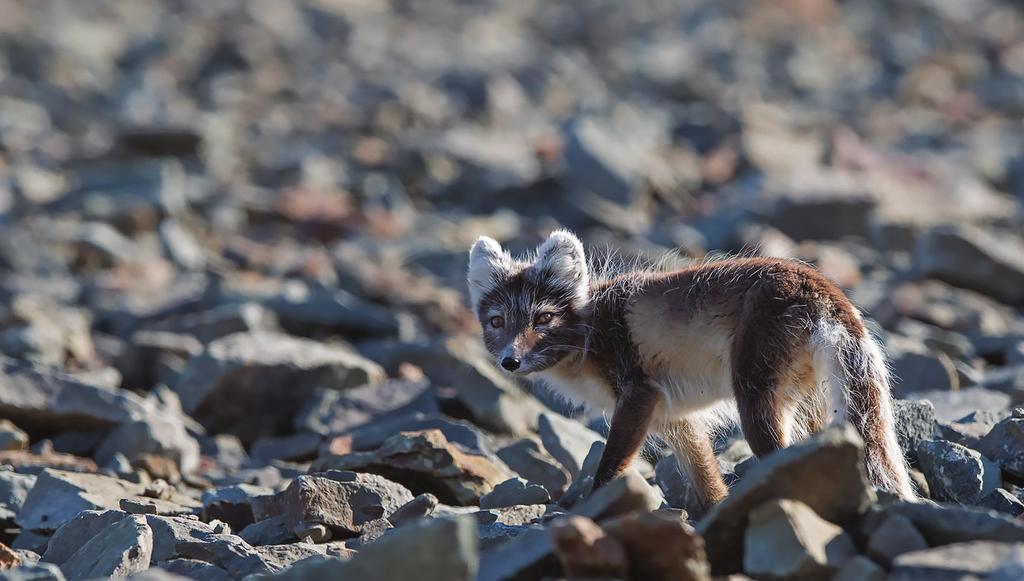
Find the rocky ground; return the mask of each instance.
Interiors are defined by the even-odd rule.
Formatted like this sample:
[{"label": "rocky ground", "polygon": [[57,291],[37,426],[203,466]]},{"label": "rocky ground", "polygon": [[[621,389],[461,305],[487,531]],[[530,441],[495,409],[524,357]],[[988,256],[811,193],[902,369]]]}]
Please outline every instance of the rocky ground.
[{"label": "rocky ground", "polygon": [[[1024,14],[1015,0],[855,2],[824,0],[703,0],[576,3],[334,0],[0,0],[0,492],[0,579],[85,579],[129,575],[136,579],[538,579],[543,578],[732,579],[1020,579],[1024,574],[1024,414],[1013,407],[1024,402]],[[484,232],[516,250],[528,249],[557,225],[572,227],[592,246],[652,257],[674,248],[682,260],[725,251],[792,257],[811,262],[844,287],[877,323],[895,370],[899,437],[927,503],[903,504],[871,489],[864,479],[857,436],[842,425],[758,462],[735,432],[717,442],[732,495],[707,515],[696,508],[690,484],[655,441],[628,475],[591,495],[588,487],[607,424],[554,402],[541,387],[514,384],[481,350],[475,318],[465,307],[466,249]]]}]

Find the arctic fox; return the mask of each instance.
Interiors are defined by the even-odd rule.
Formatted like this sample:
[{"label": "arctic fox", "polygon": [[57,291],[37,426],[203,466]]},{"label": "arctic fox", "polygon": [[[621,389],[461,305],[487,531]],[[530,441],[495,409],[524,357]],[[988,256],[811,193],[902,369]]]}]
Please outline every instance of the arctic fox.
[{"label": "arctic fox", "polygon": [[495,240],[482,236],[470,249],[468,283],[472,306],[481,321],[485,345],[501,367],[512,374],[540,377],[559,394],[594,411],[611,414],[610,434],[595,476],[595,488],[622,474],[652,431],[671,446],[705,506],[719,502],[728,492],[715,458],[710,435],[733,405],[753,453],[761,457],[832,421],[851,421],[864,441],[868,475],[874,485],[909,500],[916,496],[895,434],[888,371],[880,347],[865,328],[860,314],[839,288],[814,269],[799,262],[765,258],[737,258],[701,263],[670,272],[636,271],[596,280],[588,265],[581,242],[567,230],[554,231],[531,258],[515,260]]}]

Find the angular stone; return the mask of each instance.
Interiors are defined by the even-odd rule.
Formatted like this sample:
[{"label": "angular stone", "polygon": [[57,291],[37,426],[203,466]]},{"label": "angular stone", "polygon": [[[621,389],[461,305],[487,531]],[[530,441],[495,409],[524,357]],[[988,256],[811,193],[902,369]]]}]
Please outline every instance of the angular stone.
[{"label": "angular stone", "polygon": [[930,546],[935,546],[979,540],[1013,543],[1024,543],[1024,524],[1004,515],[988,510],[950,505],[934,505],[923,503],[896,502],[882,507],[873,508],[866,518],[867,526],[870,530],[872,522],[878,522],[890,514],[898,514],[910,520]]},{"label": "angular stone", "polygon": [[658,461],[655,467],[656,481],[665,496],[666,502],[672,507],[684,510],[694,519],[699,519],[705,514],[706,509],[698,496],[695,488],[688,476],[680,469],[676,456],[672,454]]},{"label": "angular stone", "polygon": [[117,453],[123,454],[130,462],[136,462],[148,455],[162,456],[171,459],[180,473],[189,474],[199,467],[200,448],[198,442],[189,434],[182,419],[169,414],[152,414],[145,419],[124,424],[112,431],[102,443],[96,453],[95,458],[100,465],[108,465]]},{"label": "angular stone", "polygon": [[405,487],[373,474],[360,474],[349,472],[329,472],[324,475],[310,475],[297,477],[286,490],[265,501],[261,501],[256,507],[260,519],[276,516],[282,517],[286,525],[294,531],[302,527],[315,524],[322,524],[338,535],[345,537],[359,535],[368,524],[386,517],[413,499],[412,495]]},{"label": "angular stone", "polygon": [[153,330],[192,336],[202,343],[208,343],[220,338],[237,333],[262,332],[272,332],[278,330],[276,315],[258,303],[231,303],[218,306],[209,310],[186,314],[164,320],[149,327]]},{"label": "angular stone", "polygon": [[1024,562],[1024,546],[1018,543],[1003,543],[983,540],[970,542],[957,543],[904,554],[896,559],[889,579],[896,581],[916,581],[954,579],[973,579],[984,578],[1009,562]]},{"label": "angular stone", "polygon": [[497,456],[512,470],[531,483],[537,484],[545,488],[553,499],[559,499],[571,480],[569,473],[554,458],[543,452],[538,444],[534,440],[522,439],[497,451]]},{"label": "angular stone", "polygon": [[875,497],[867,481],[862,452],[862,441],[850,425],[830,427],[804,441],[762,458],[732,489],[728,497],[712,509],[697,525],[697,532],[704,537],[713,572],[717,575],[733,573],[743,554],[743,538],[741,533],[746,527],[749,511],[769,500],[781,497],[803,502],[825,520],[842,525],[848,524],[867,509]]},{"label": "angular stone", "polygon": [[538,419],[538,431],[542,442],[547,452],[553,457],[575,478],[579,473],[587,454],[590,450],[593,443],[599,441],[603,442],[605,439],[579,422],[551,412],[543,412]]},{"label": "angular stone", "polygon": [[384,381],[384,371],[374,363],[345,349],[275,333],[259,332],[230,335],[209,343],[203,354],[189,360],[175,387],[184,408],[212,432],[231,432],[250,442],[261,436],[270,436],[291,431],[291,419],[317,387],[342,390],[367,384],[378,384]]},{"label": "angular stone", "polygon": [[897,514],[889,514],[871,534],[865,550],[868,556],[887,567],[891,567],[893,560],[904,553],[928,549],[928,545],[924,538],[907,517]]},{"label": "angular stone", "polygon": [[905,398],[914,393],[925,391],[952,391],[960,388],[959,381],[954,362],[944,353],[931,353],[924,347],[913,344],[914,349],[890,349],[890,357],[893,375],[893,393],[896,397]]},{"label": "angular stone", "polygon": [[271,577],[280,580],[309,581],[327,579],[387,579],[397,581],[470,581],[477,578],[478,560],[475,525],[471,516],[461,516],[450,519],[431,519],[408,525],[361,549],[353,558],[343,561],[335,559],[306,561]]},{"label": "angular stone", "polygon": [[980,387],[970,387],[952,391],[930,391],[916,392],[911,395],[913,400],[926,400],[932,403],[935,409],[935,418],[939,421],[953,421],[973,411],[997,411],[1004,410],[1011,405],[1012,398],[1007,394]]},{"label": "angular stone", "polygon": [[306,432],[300,432],[290,436],[278,437],[267,437],[261,438],[254,442],[250,450],[250,456],[251,464],[257,465],[263,465],[275,460],[281,460],[298,462],[312,460],[316,456],[323,438],[318,434]]},{"label": "angular stone", "polygon": [[160,570],[189,579],[208,581],[234,581],[235,579],[225,570],[212,564],[196,559],[190,559],[178,558],[161,562],[156,565]]},{"label": "angular stone", "polygon": [[199,540],[179,540],[176,544],[176,550],[184,558],[204,561],[228,572],[233,578],[240,579],[249,575],[264,575],[273,572],[273,568],[266,564],[260,554],[252,547],[235,535],[225,534],[216,534],[208,535],[204,534]]},{"label": "angular stone", "polygon": [[274,516],[248,525],[238,533],[238,536],[251,545],[255,546],[283,544],[296,541],[298,537],[282,516]]},{"label": "angular stone", "polygon": [[[113,478],[96,474],[82,474],[46,469],[39,474],[36,484],[29,493],[17,518],[18,524],[24,529],[34,531],[54,531],[84,510],[119,509],[119,501],[124,498],[140,499],[145,487]],[[151,499],[160,514],[188,513],[195,510],[193,501],[176,495],[171,501]]]},{"label": "angular stone", "polygon": [[914,251],[914,266],[921,275],[941,280],[960,287],[977,291],[1008,304],[1024,305],[1024,241],[1018,236],[1007,233],[1000,234],[965,224],[938,226],[928,231],[919,239]]},{"label": "angular stone", "polygon": [[551,500],[547,490],[538,485],[528,483],[520,478],[511,478],[495,486],[493,490],[480,498],[480,505],[481,509],[498,508],[519,505],[546,504]]},{"label": "angular stone", "polygon": [[832,581],[883,581],[887,576],[886,570],[881,567],[868,558],[863,556],[858,555],[849,560],[838,572]]},{"label": "angular stone", "polygon": [[205,491],[202,496],[203,510],[203,516],[206,521],[221,520],[231,526],[233,530],[241,530],[256,520],[254,516],[253,503],[256,498],[273,494],[273,490],[266,487],[247,484],[238,484]]},{"label": "angular stone", "polygon": [[439,413],[439,406],[428,381],[416,381],[392,380],[380,385],[371,385],[350,389],[343,392],[331,390],[318,390],[304,406],[295,419],[296,429],[308,431],[323,435],[344,433],[364,425],[372,425],[378,422],[406,416],[413,413],[434,414]]},{"label": "angular stone", "polygon": [[976,504],[977,506],[993,510],[1011,517],[1020,517],[1024,512],[1024,501],[1001,488],[997,488],[980,499]]},{"label": "angular stone", "polygon": [[650,511],[657,509],[662,504],[663,500],[659,490],[649,484],[635,471],[630,470],[592,493],[573,507],[573,513],[579,515],[587,517],[597,522],[601,522],[605,519],[637,510]]},{"label": "angular stone", "polygon": [[373,452],[358,452],[345,455],[321,457],[313,463],[311,470],[320,471],[331,469],[360,471],[374,473],[404,485],[415,494],[427,492],[434,494],[443,502],[462,505],[477,504],[481,496],[491,491],[494,486],[508,478],[504,470],[485,457],[467,453],[449,443],[439,430],[426,430],[419,432],[409,432],[396,435],[386,441],[381,448]]},{"label": "angular stone", "polygon": [[50,538],[45,551],[41,557],[41,561],[59,564],[66,562],[87,541],[95,537],[104,529],[128,517],[125,512],[117,510],[85,510],[76,515],[57,529]]},{"label": "angular stone", "polygon": [[24,450],[28,447],[29,441],[28,435],[12,422],[7,419],[0,419],[0,451]]},{"label": "angular stone", "polygon": [[36,563],[32,564],[23,564],[15,568],[4,571],[0,571],[0,578],[4,581],[65,581],[65,577],[59,568],[55,565],[48,563]]},{"label": "angular stone", "polygon": [[830,579],[850,559],[858,553],[851,538],[839,527],[821,518],[803,502],[782,499],[766,502],[751,511],[745,536],[743,564],[744,571],[758,578],[787,579]]},{"label": "angular stone", "polygon": [[602,528],[612,537],[616,538],[625,548],[629,558],[629,577],[634,579],[704,581],[710,579],[710,566],[707,561],[703,541],[685,521],[684,512],[659,510],[654,512],[640,511],[626,514],[603,523]]},{"label": "angular stone", "polygon": [[153,533],[153,545],[152,558],[153,562],[160,562],[179,557],[178,546],[181,543],[208,540],[212,540],[216,532],[214,527],[195,518],[173,517],[165,517],[154,515],[146,515],[146,521]]},{"label": "angular stone", "polygon": [[545,528],[523,532],[507,542],[492,547],[480,555],[480,568],[477,577],[477,581],[496,581],[556,578],[562,574],[549,533]]},{"label": "angular stone", "polygon": [[87,540],[79,549],[60,565],[61,570],[69,580],[103,577],[122,577],[149,568],[153,544],[152,532],[143,516],[128,516],[102,530],[95,536]]},{"label": "angular stone", "polygon": [[395,526],[403,526],[403,525],[431,515],[438,506],[439,500],[433,494],[425,493],[417,496],[407,503],[398,508],[391,514],[386,517]]},{"label": "angular stone", "polygon": [[490,438],[472,423],[447,417],[440,414],[426,414],[414,413],[369,423],[331,441],[331,452],[337,454],[347,453],[351,451],[367,451],[379,448],[389,438],[400,432],[415,432],[432,429],[439,429],[450,442],[459,444],[471,452],[479,454],[488,454],[491,449]]},{"label": "angular stone", "polygon": [[0,522],[13,520],[20,510],[29,492],[36,482],[36,476],[18,473],[11,470],[0,469]]},{"label": "angular stone", "polygon": [[919,463],[928,483],[930,493],[933,499],[964,504],[974,504],[1001,484],[999,467],[976,451],[954,443],[943,440],[929,440],[921,443],[918,449]]},{"label": "angular stone", "polygon": [[629,564],[626,550],[620,541],[608,535],[596,524],[591,520],[580,516],[571,516],[555,521],[548,529],[556,554],[566,574],[571,578],[625,578],[628,572]]},{"label": "angular stone", "polygon": [[1012,417],[1003,420],[995,425],[992,429],[978,444],[977,450],[998,464],[1003,471],[1017,478],[1024,478],[1024,419]]},{"label": "angular stone", "polygon": [[77,429],[107,429],[145,417],[146,409],[141,398],[130,392],[112,390],[80,381],[68,375],[5,358],[0,358],[0,415],[13,421],[31,433],[35,430],[50,432],[62,427],[72,425]]}]

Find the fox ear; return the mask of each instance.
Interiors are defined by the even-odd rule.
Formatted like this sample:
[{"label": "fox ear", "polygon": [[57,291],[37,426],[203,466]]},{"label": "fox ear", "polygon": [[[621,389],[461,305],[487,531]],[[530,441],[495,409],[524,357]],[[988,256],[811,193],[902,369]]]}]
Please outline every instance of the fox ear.
[{"label": "fox ear", "polygon": [[534,268],[545,276],[556,285],[561,287],[571,294],[575,308],[580,308],[587,302],[589,293],[589,274],[583,247],[579,239],[568,230],[557,230],[550,235],[547,240],[538,247],[537,258]]},{"label": "fox ear", "polygon": [[504,251],[496,240],[486,236],[481,236],[473,245],[470,250],[468,274],[467,278],[472,308],[476,310],[482,297],[497,285],[501,277],[507,274],[511,269],[511,257]]}]

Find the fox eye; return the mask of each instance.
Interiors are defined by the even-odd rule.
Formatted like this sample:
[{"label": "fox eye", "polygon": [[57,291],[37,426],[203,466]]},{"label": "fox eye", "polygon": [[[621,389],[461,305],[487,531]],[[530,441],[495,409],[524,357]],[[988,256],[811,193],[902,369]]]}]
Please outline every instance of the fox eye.
[{"label": "fox eye", "polygon": [[550,312],[540,313],[536,318],[536,324],[545,325],[551,322],[554,318],[554,314]]},{"label": "fox eye", "polygon": [[501,316],[492,316],[489,321],[490,325],[495,328],[502,328],[505,324],[505,319]]}]

